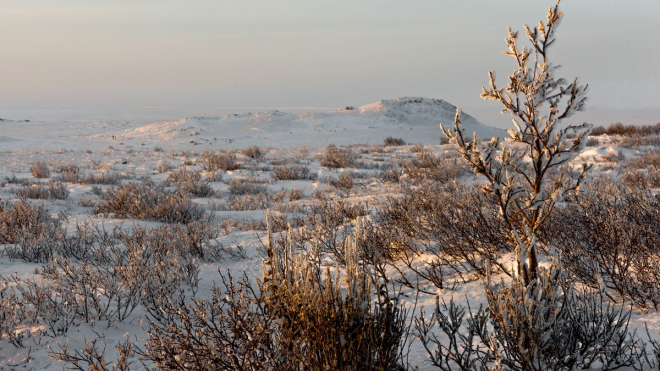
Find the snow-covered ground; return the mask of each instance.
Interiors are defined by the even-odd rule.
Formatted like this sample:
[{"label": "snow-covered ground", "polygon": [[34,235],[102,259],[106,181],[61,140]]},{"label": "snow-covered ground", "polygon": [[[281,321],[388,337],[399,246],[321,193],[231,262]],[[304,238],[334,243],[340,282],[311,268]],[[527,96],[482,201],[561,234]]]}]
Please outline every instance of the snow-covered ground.
[{"label": "snow-covered ground", "polygon": [[[63,166],[76,165],[86,174],[123,174],[121,185],[147,178],[160,182],[167,180],[170,173],[183,169],[198,171],[207,179],[215,194],[208,197],[192,197],[193,202],[213,211],[213,222],[224,226],[215,242],[231,249],[244,248],[244,257],[229,255],[219,262],[201,261],[198,297],[206,297],[219,277],[218,268],[238,277],[244,272],[252,278],[261,276],[262,246],[265,230],[236,227],[239,223],[257,222],[265,220],[264,209],[244,210],[230,205],[232,179],[247,179],[266,187],[269,196],[294,189],[303,192],[300,200],[278,201],[273,197],[264,200],[266,207],[294,210],[311,202],[320,194],[353,202],[379,203],[388,195],[395,196],[401,190],[378,175],[425,150],[439,156],[451,156],[454,151],[449,145],[440,145],[441,133],[438,124],[452,125],[456,108],[445,101],[425,98],[401,98],[382,101],[360,107],[349,107],[330,113],[312,113],[294,114],[275,111],[207,118],[200,117],[143,124],[128,122],[99,122],[81,123],[34,121],[26,122],[0,121],[0,179],[4,179],[0,193],[1,200],[16,200],[15,191],[23,187],[22,180],[40,182],[49,180],[33,178],[30,167],[38,161],[48,162],[52,172],[50,178],[56,178]],[[12,346],[4,338],[0,343],[0,370],[61,369],[68,365],[50,357],[50,352],[70,341],[70,349],[81,349],[86,339],[98,338],[107,345],[107,361],[114,360],[114,346],[127,337],[138,345],[144,339],[147,311],[138,307],[127,320],[110,324],[106,322],[76,324],[64,335],[53,337],[38,334],[38,328],[21,329],[35,334],[21,347]],[[62,200],[31,200],[46,206],[50,214],[61,219],[70,232],[78,225],[89,222],[110,230],[116,226],[131,230],[137,225],[152,227],[163,223],[120,219],[108,215],[92,213],[99,200],[97,187],[107,189],[113,186],[64,182],[70,196]],[[407,305],[431,311],[437,295],[447,301],[451,298],[476,305],[484,302],[483,288],[479,279],[442,290],[429,286],[426,293],[404,299]],[[596,172],[609,172],[617,164],[610,162],[612,155],[631,159],[640,154],[639,150],[617,147],[617,143],[601,137],[601,143],[586,150],[578,160],[596,163]],[[330,169],[321,165],[317,155],[322,155],[329,144],[350,148],[359,163],[346,168]],[[234,150],[241,169],[213,173],[203,167],[205,151]],[[42,280],[41,275],[34,273],[42,264],[11,260],[6,254],[0,258],[0,276]],[[275,166],[295,164],[307,167],[314,176],[303,180],[276,180],[271,176]],[[660,333],[660,315],[653,311],[646,313],[634,310],[631,326],[642,332],[646,323],[652,333]],[[466,133],[476,132],[480,138],[505,135],[503,131],[483,125],[464,112],[461,117]],[[413,344],[409,362],[421,370],[432,369],[426,361],[426,354],[418,342]],[[354,188],[345,191],[331,183],[343,173],[353,173]],[[264,153],[263,157],[251,159],[239,150],[257,145]],[[387,137],[402,138],[408,145],[392,147],[381,146]],[[475,179],[468,175],[461,178],[466,183]],[[135,357],[135,369],[142,368]]]}]

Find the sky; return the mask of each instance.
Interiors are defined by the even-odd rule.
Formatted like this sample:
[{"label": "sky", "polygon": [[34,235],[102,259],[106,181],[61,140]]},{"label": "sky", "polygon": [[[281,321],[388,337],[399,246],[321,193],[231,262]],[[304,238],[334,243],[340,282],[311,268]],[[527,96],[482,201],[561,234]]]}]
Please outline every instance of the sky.
[{"label": "sky", "polygon": [[[2,0],[0,7],[0,27],[2,54],[0,61],[0,117],[52,107],[92,107],[111,117],[130,107],[168,115],[212,114],[214,110],[237,111],[261,107],[312,109],[357,106],[388,98],[407,96],[421,96],[443,99],[463,108],[489,124],[500,122],[498,104],[480,100],[481,86],[488,82],[487,71],[497,70],[501,86],[514,67],[511,59],[502,55],[507,25],[520,30],[525,22],[533,26],[546,15],[550,1],[526,0],[350,0],[188,0]],[[660,42],[657,26],[660,15],[660,0],[564,0],[562,6],[565,16],[549,59],[563,66],[560,75],[570,78],[576,75],[590,86],[588,109],[585,119],[650,123],[660,122]]]}]

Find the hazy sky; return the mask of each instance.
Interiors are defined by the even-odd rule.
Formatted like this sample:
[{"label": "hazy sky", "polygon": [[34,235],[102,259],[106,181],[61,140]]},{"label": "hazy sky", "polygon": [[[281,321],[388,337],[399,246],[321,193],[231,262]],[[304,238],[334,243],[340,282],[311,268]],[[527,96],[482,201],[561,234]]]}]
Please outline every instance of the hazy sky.
[{"label": "hazy sky", "polygon": [[[44,104],[170,106],[182,107],[207,106],[337,107],[366,104],[380,99],[404,96],[424,96],[444,99],[467,109],[498,111],[498,105],[479,100],[480,87],[487,82],[487,71],[496,69],[502,86],[514,65],[501,53],[508,24],[520,30],[523,23],[533,24],[545,17],[550,1],[510,0],[351,0],[186,0],[1,0],[0,11],[1,56],[0,61],[0,104],[40,105]],[[562,74],[569,78],[577,74],[591,87],[589,107],[598,109],[629,110],[642,107],[660,109],[660,0],[563,0],[564,19],[551,59],[564,66]]]}]

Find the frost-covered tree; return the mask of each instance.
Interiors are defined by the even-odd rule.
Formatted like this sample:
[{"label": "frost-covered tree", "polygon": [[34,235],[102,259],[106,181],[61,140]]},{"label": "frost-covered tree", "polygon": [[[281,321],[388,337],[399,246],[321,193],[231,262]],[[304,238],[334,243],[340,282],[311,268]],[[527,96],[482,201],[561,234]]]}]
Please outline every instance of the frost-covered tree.
[{"label": "frost-covered tree", "polygon": [[559,201],[569,192],[578,188],[589,167],[585,164],[578,173],[566,170],[567,163],[575,158],[585,147],[591,125],[568,126],[560,130],[561,122],[576,112],[583,110],[586,99],[587,86],[581,85],[576,77],[571,83],[555,75],[559,66],[550,62],[548,53],[555,40],[555,34],[562,18],[558,0],[554,7],[550,7],[545,24],[541,21],[537,27],[524,26],[531,46],[520,46],[518,40],[519,33],[509,28],[506,40],[508,48],[503,53],[515,59],[516,69],[509,77],[507,88],[498,88],[494,70],[489,73],[489,87],[483,87],[482,99],[499,101],[503,107],[502,113],[512,114],[515,128],[508,130],[510,136],[505,144],[495,137],[484,146],[475,134],[470,142],[461,128],[460,109],[455,116],[454,129],[445,128],[441,123],[442,131],[458,149],[475,173],[485,177],[487,184],[484,190],[495,195],[503,220],[510,231],[512,244],[516,255],[516,265],[509,275],[521,278],[526,285],[538,276],[537,241],[537,232]]}]

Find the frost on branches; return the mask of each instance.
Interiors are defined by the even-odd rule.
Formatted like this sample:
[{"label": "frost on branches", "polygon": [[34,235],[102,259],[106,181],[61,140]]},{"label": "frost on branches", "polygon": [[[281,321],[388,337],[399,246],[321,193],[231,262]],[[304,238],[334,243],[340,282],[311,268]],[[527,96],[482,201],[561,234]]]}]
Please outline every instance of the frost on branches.
[{"label": "frost on branches", "polygon": [[559,124],[574,113],[583,110],[586,99],[587,86],[579,84],[577,76],[571,83],[554,75],[559,67],[548,60],[548,51],[555,41],[555,32],[562,18],[558,2],[554,7],[550,7],[545,25],[541,20],[538,26],[532,29],[525,24],[526,33],[532,47],[519,47],[518,32],[513,32],[509,27],[506,42],[509,49],[502,52],[516,60],[517,69],[509,77],[507,88],[499,88],[496,84],[494,70],[489,73],[489,87],[483,87],[482,99],[499,101],[503,107],[502,113],[510,112],[515,129],[507,130],[510,136],[504,144],[497,138],[493,138],[484,146],[475,135],[470,142],[460,127],[460,110],[457,110],[453,129],[447,129],[441,124],[442,132],[457,146],[460,153],[467,161],[473,171],[487,179],[486,192],[495,194],[502,217],[510,231],[516,254],[516,267],[508,274],[522,279],[526,285],[538,276],[538,262],[535,244],[537,231],[552,211],[555,204],[571,191],[577,189],[590,166],[583,165],[581,172],[575,174],[568,171],[565,165],[579,154],[585,146],[592,125],[586,124],[558,129]]}]

